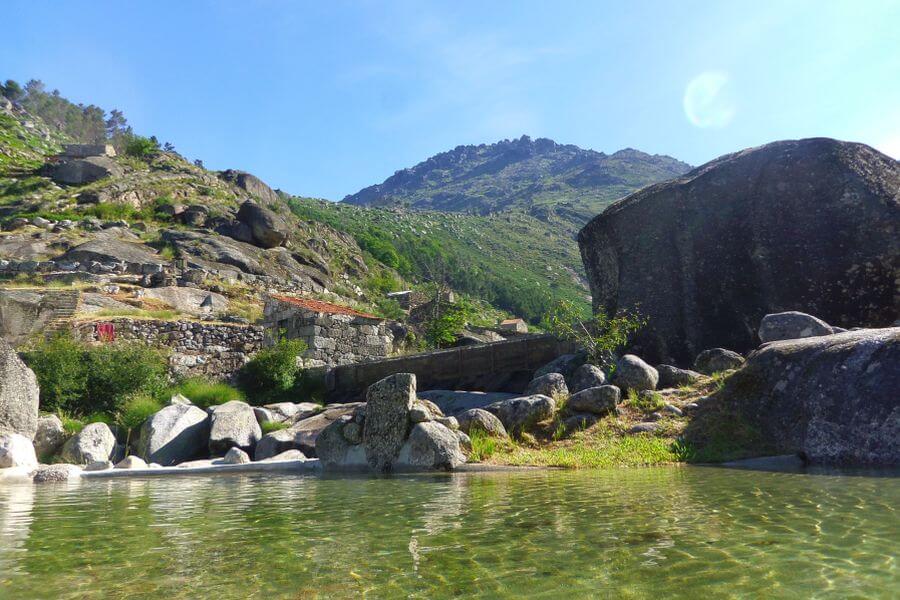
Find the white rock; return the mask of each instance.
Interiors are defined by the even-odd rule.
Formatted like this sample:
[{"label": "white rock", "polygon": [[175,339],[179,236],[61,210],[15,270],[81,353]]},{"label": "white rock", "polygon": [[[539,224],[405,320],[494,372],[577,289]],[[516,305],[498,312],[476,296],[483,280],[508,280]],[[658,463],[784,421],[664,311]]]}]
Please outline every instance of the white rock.
[{"label": "white rock", "polygon": [[31,441],[26,437],[17,433],[7,433],[0,436],[0,468],[21,467],[36,466],[38,463],[34,447]]}]

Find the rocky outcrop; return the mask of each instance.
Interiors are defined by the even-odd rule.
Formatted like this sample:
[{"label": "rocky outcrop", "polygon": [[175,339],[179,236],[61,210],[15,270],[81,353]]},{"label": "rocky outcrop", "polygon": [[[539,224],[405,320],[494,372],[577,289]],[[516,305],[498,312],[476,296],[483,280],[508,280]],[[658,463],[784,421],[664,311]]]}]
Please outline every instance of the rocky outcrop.
[{"label": "rocky outcrop", "polygon": [[193,405],[175,403],[165,407],[146,420],[141,429],[138,454],[147,461],[167,466],[198,458],[206,453],[209,436],[210,418],[205,411]]},{"label": "rocky outcrop", "polygon": [[900,163],[864,145],[818,138],[774,143],[721,157],[676,179],[644,188],[609,207],[584,227],[578,237],[596,308],[611,314],[637,306],[649,324],[634,336],[634,351],[656,362],[686,365],[702,349],[720,345],[744,353],[756,347],[756,328],[765,313],[802,309],[840,326],[888,326],[899,317],[894,285],[900,265]]},{"label": "rocky outcrop", "polygon": [[611,385],[603,385],[586,389],[572,395],[566,404],[566,409],[571,411],[589,413],[597,415],[605,415],[614,412],[621,399],[621,392],[618,387]]},{"label": "rocky outcrop", "polygon": [[508,432],[520,433],[527,430],[534,425],[552,416],[556,408],[555,402],[552,398],[542,395],[534,395],[532,396],[520,397],[496,402],[485,407],[486,410],[497,416]]},{"label": "rocky outcrop", "polygon": [[162,265],[168,262],[159,256],[146,245],[109,238],[102,238],[89,241],[74,247],[57,260],[64,261],[88,263],[94,261],[101,263],[119,263],[123,262],[133,264]]},{"label": "rocky outcrop", "polygon": [[36,456],[35,449],[30,439],[18,433],[8,433],[0,435],[0,469],[14,467],[27,467],[36,466],[38,462]]},{"label": "rocky outcrop", "polygon": [[456,431],[459,426],[455,418],[445,418],[437,406],[429,402],[416,401],[416,375],[399,372],[369,386],[366,405],[331,422],[320,434],[317,443],[317,452],[324,468],[332,470],[353,469],[366,469],[381,473],[399,470],[451,470],[466,461],[461,445],[470,447],[471,442],[464,433]]},{"label": "rocky outcrop", "polygon": [[92,156],[84,158],[67,160],[50,165],[46,169],[46,174],[57,183],[69,185],[81,185],[93,182],[104,178],[123,175],[124,169],[110,158],[103,156]]},{"label": "rocky outcrop", "polygon": [[[254,459],[258,461],[270,458],[287,451],[298,450],[308,457],[317,457],[318,437],[327,426],[346,415],[351,415],[365,404],[361,403],[333,404],[322,407],[308,403],[300,403],[295,405],[298,409],[297,415],[301,417],[290,428],[272,432],[262,437],[255,450]],[[276,405],[268,405],[269,409]]]},{"label": "rocky outcrop", "polygon": [[743,417],[749,425],[760,432],[760,442],[774,454],[800,453],[813,463],[884,465],[900,465],[900,327],[852,331],[833,335],[774,342],[763,346],[749,356],[747,363],[730,378],[716,399],[728,410]]},{"label": "rocky outcrop", "polygon": [[759,340],[764,343],[776,341],[834,334],[833,328],[822,320],[809,314],[796,311],[788,311],[780,313],[768,314],[763,317],[758,332]]},{"label": "rocky outcrop", "polygon": [[639,392],[645,390],[655,390],[658,384],[659,376],[657,370],[649,365],[636,355],[626,354],[617,361],[616,368],[613,374],[613,383],[623,390],[627,391],[632,389]]},{"label": "rocky outcrop", "polygon": [[236,217],[249,228],[254,244],[263,248],[275,248],[284,243],[287,238],[288,229],[284,220],[275,213],[251,201],[246,201],[240,208]]},{"label": "rocky outcrop", "polygon": [[87,424],[82,430],[71,438],[63,445],[60,456],[63,461],[78,465],[85,465],[97,461],[108,461],[115,450],[116,440],[114,435],[108,426],[103,422]]},{"label": "rocky outcrop", "polygon": [[230,448],[237,447],[248,452],[253,452],[257,443],[263,435],[252,407],[245,402],[233,400],[214,408],[210,417],[209,448],[210,454],[214,456],[224,455]]},{"label": "rocky outcrop", "polygon": [[38,383],[35,375],[23,362],[5,340],[0,339],[0,433],[15,433],[22,434],[30,440],[34,437],[37,428],[39,393]]},{"label": "rocky outcrop", "polygon": [[270,187],[257,177],[249,173],[238,170],[230,169],[219,173],[220,179],[232,183],[245,191],[250,195],[255,197],[267,203],[278,201],[278,196]]},{"label": "rocky outcrop", "polygon": [[31,480],[35,483],[61,483],[69,481],[80,476],[82,469],[80,466],[72,464],[54,464],[52,465],[40,465],[33,475]]}]

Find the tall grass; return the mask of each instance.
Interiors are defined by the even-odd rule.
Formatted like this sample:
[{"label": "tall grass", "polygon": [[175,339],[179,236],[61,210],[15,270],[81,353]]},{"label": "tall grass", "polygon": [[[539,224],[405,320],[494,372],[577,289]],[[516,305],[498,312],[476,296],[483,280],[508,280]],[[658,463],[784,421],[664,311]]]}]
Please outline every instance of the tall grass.
[{"label": "tall grass", "polygon": [[225,383],[212,381],[199,377],[192,377],[184,380],[167,390],[168,395],[180,394],[186,397],[194,404],[202,408],[207,408],[211,406],[225,403],[234,400],[244,400],[244,396],[241,391]]}]

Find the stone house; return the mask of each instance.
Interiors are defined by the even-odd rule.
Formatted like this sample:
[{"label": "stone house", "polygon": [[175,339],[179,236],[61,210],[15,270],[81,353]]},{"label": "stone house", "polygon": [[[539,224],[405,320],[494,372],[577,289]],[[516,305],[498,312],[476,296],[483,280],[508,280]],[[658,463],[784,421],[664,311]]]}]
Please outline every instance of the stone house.
[{"label": "stone house", "polygon": [[307,344],[308,349],[304,356],[308,367],[321,366],[330,367],[384,358],[393,352],[393,337],[384,319],[344,306],[307,298],[271,294],[267,299],[264,310],[263,322],[270,334],[290,339],[301,339]]},{"label": "stone house", "polygon": [[511,319],[506,319],[501,321],[498,326],[501,331],[509,333],[528,333],[528,327],[526,322],[520,318],[515,318]]}]

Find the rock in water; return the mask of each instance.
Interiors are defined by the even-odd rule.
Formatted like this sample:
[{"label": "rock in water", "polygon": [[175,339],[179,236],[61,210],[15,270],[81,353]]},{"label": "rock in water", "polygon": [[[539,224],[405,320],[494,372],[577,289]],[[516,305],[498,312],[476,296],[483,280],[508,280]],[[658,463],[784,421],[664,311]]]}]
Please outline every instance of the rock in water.
[{"label": "rock in water", "polygon": [[366,414],[363,443],[369,465],[377,471],[390,470],[392,464],[404,442],[409,425],[409,413],[416,399],[416,378],[414,374],[406,373],[398,373],[383,379],[370,386],[367,391]]},{"label": "rock in water", "polygon": [[221,464],[247,464],[251,462],[249,455],[238,447],[231,447],[221,460]]},{"label": "rock in water", "polygon": [[817,138],[778,142],[721,157],[678,178],[646,187],[612,205],[583,228],[578,237],[595,307],[610,314],[637,306],[649,324],[634,335],[634,348],[652,361],[686,364],[703,348],[722,346],[746,353],[757,345],[755,328],[765,314],[799,306],[830,323],[845,326],[888,326],[899,316],[894,294],[900,258],[900,163],[865,145]]},{"label": "rock in water", "polygon": [[702,351],[697,357],[694,365],[697,371],[710,376],[714,373],[740,368],[745,362],[743,357],[739,354],[733,351],[722,348],[714,348]]},{"label": "rock in water", "polygon": [[640,358],[634,355],[626,354],[617,362],[616,368],[613,374],[613,382],[620,388],[625,391],[632,389],[637,391],[650,390],[655,390],[658,384],[659,376],[657,370],[649,365]]},{"label": "rock in water", "polygon": [[552,397],[558,395],[568,395],[568,390],[564,376],[559,373],[548,373],[532,380],[527,387],[525,391],[525,395],[533,395],[540,394]]},{"label": "rock in water", "polygon": [[451,470],[466,462],[466,458],[460,447],[459,438],[454,431],[436,422],[432,421],[415,424],[406,443],[402,448],[396,461],[396,466],[404,468],[434,470],[436,469]]},{"label": "rock in water", "polygon": [[147,461],[169,466],[193,459],[206,453],[209,438],[210,418],[206,412],[198,407],[186,404],[172,404],[160,410],[145,421],[141,429],[140,440],[138,447],[138,454]]},{"label": "rock in water", "polygon": [[58,416],[54,415],[48,415],[38,418],[37,429],[34,438],[34,446],[37,456],[43,458],[50,457],[55,454],[66,440],[67,436],[62,423]]},{"label": "rock in water", "polygon": [[209,443],[209,451],[213,456],[224,455],[231,447],[237,447],[247,452],[252,452],[262,436],[262,432],[252,407],[245,402],[234,400],[216,407],[210,418]]},{"label": "rock in water", "polygon": [[129,455],[117,463],[114,468],[117,469],[144,469],[148,468],[147,462],[137,456]]},{"label": "rock in water", "polygon": [[834,333],[832,327],[817,317],[796,311],[789,311],[780,313],[768,314],[764,316],[759,327],[758,335],[762,343],[790,339],[797,339],[816,336],[830,335]]},{"label": "rock in water", "polygon": [[35,375],[18,356],[14,349],[4,340],[0,337],[0,433],[18,433],[32,440],[37,430],[39,390]]},{"label": "rock in water", "polygon": [[576,369],[571,378],[571,385],[569,385],[569,392],[576,393],[589,388],[603,386],[606,382],[606,378],[602,369],[595,365],[589,364],[584,364]]},{"label": "rock in water", "polygon": [[30,439],[18,433],[8,433],[0,435],[0,468],[21,467],[29,467],[34,466],[38,463],[34,447]]},{"label": "rock in water", "polygon": [[471,436],[477,431],[480,431],[494,437],[507,438],[508,434],[502,422],[493,414],[483,409],[468,409],[457,415],[457,418],[461,431]]},{"label": "rock in water", "polygon": [[553,398],[541,395],[535,395],[499,401],[484,408],[498,417],[508,432],[521,433],[536,424],[552,416],[556,407]]},{"label": "rock in water", "polygon": [[115,448],[116,442],[114,434],[105,423],[99,422],[89,424],[65,443],[60,453],[60,457],[66,462],[78,465],[85,465],[97,461],[108,461]]},{"label": "rock in water", "polygon": [[718,399],[730,410],[734,410],[760,431],[764,443],[776,454],[800,452],[814,463],[877,465],[900,465],[900,328],[852,331],[828,336],[773,342],[750,354],[746,365],[728,380]]}]

